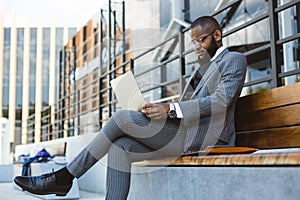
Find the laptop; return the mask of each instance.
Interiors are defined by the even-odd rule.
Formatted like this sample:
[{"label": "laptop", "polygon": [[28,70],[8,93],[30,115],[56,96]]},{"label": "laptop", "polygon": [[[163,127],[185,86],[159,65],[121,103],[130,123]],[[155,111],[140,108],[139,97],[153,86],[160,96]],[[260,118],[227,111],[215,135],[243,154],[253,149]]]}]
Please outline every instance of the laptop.
[{"label": "laptop", "polygon": [[138,86],[135,78],[131,71],[129,71],[124,74],[110,81],[113,90],[118,101],[118,103],[121,108],[122,109],[139,111],[143,108],[142,107],[146,102]]}]

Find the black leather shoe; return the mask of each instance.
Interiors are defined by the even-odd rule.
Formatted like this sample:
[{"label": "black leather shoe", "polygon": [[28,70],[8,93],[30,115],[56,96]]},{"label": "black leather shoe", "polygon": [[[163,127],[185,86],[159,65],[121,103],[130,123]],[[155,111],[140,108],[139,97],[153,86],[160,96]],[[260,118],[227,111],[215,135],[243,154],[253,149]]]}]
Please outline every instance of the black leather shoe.
[{"label": "black leather shoe", "polygon": [[54,194],[58,196],[64,196],[68,193],[72,186],[72,182],[69,184],[65,185],[57,184],[56,181],[56,177],[54,173],[52,172],[53,173],[44,174],[40,176],[19,176],[15,177],[14,182],[24,190],[34,194],[41,195]]}]

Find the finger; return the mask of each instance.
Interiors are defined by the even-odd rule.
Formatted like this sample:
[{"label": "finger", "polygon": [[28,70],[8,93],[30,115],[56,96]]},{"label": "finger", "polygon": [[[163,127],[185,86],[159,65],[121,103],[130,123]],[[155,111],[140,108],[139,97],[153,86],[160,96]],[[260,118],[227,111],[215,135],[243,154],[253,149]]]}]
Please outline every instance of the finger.
[{"label": "finger", "polygon": [[152,106],[152,104],[151,103],[148,103],[144,104],[142,108],[145,109],[151,108]]},{"label": "finger", "polygon": [[165,115],[162,113],[158,112],[152,113],[152,112],[147,116],[152,119],[158,119],[156,120],[160,119],[165,118]]}]

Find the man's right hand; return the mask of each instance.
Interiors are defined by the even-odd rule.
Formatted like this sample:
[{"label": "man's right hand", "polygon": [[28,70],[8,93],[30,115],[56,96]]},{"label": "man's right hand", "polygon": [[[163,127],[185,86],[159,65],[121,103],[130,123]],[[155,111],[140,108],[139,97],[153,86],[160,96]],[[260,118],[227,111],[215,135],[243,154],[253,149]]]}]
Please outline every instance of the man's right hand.
[{"label": "man's right hand", "polygon": [[168,117],[168,113],[170,109],[170,107],[168,103],[147,103],[143,106],[142,113],[143,113],[148,117],[152,119],[158,120],[161,119],[167,119]]}]

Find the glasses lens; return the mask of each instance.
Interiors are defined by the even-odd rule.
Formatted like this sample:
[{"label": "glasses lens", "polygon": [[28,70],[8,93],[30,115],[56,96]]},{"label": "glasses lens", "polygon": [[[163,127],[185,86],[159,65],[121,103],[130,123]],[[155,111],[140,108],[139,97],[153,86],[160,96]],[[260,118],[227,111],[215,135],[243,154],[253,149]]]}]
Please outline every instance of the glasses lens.
[{"label": "glasses lens", "polygon": [[190,45],[195,46],[196,45],[200,45],[202,43],[202,39],[200,38],[198,38],[196,39],[192,41],[191,41]]}]

